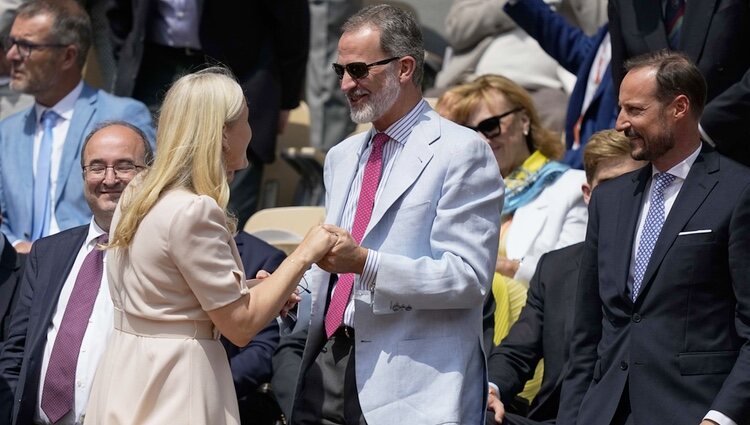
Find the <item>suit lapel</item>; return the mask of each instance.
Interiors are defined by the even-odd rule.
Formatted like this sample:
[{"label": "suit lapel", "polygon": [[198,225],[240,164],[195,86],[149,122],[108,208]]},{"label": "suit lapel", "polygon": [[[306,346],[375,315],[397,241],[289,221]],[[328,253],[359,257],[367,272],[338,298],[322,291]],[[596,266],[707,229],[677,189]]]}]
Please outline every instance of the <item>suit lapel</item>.
[{"label": "suit lapel", "polygon": [[358,136],[359,140],[352,144],[348,151],[342,153],[341,158],[335,160],[336,162],[331,167],[335,167],[336,171],[333,175],[334,181],[331,182],[331,189],[330,200],[327,210],[327,215],[326,222],[342,225],[341,220],[349,192],[357,171],[360,158],[364,150],[367,143],[370,139],[374,130],[371,130]]},{"label": "suit lapel", "polygon": [[661,1],[653,0],[635,0],[633,6],[635,13],[633,20],[642,34],[650,52],[668,48],[668,42],[665,28],[662,17],[662,6]]},{"label": "suit lapel", "polygon": [[[24,135],[18,139],[16,144],[19,151],[15,157],[19,159],[19,164],[34,164],[34,140],[36,132],[36,115],[35,108],[31,107],[28,111],[24,119],[19,123],[19,127],[15,133]],[[24,192],[32,195],[24,197],[24,206],[21,210],[33,215],[33,187],[34,177],[33,166],[30,167],[17,167],[16,171],[22,174],[17,182],[22,186]],[[31,232],[30,226],[26,231]],[[29,219],[28,223],[32,222]]]},{"label": "suit lapel", "polygon": [[440,137],[440,128],[436,113],[430,111],[422,115],[429,118],[425,121],[419,122],[413,129],[402,151],[395,160],[388,181],[380,183],[385,185],[378,201],[375,205],[368,227],[363,237],[363,242],[368,234],[383,217],[386,212],[417,179],[433,155],[429,145]]},{"label": "suit lapel", "polygon": [[632,176],[632,191],[629,197],[618,197],[620,204],[616,211],[618,215],[616,237],[620,239],[624,238],[623,242],[618,244],[615,267],[615,276],[620,283],[620,293],[625,300],[632,305],[632,300],[628,294],[627,282],[628,278],[638,220],[643,204],[643,198],[646,186],[651,176],[651,166],[649,165],[642,168]]},{"label": "suit lapel", "polygon": [[696,63],[698,63],[704,47],[709,25],[714,14],[714,9],[716,4],[716,0],[699,0],[686,2],[684,19],[679,43],[685,53]]},{"label": "suit lapel", "polygon": [[663,226],[644,274],[641,294],[645,293],[666,254],[674,242],[678,234],[685,226],[687,222],[701,205],[718,181],[712,174],[719,170],[718,155],[714,152],[707,152],[703,151],[697,158],[690,170]]},{"label": "suit lapel", "polygon": [[58,182],[55,197],[55,202],[59,202],[65,187],[68,177],[73,169],[79,170],[80,166],[76,163],[76,159],[79,158],[80,152],[85,136],[84,132],[88,128],[91,121],[96,110],[96,100],[97,102],[96,90],[89,86],[84,84],[81,94],[75,103],[74,112],[68,130],[64,144],[58,172]]}]

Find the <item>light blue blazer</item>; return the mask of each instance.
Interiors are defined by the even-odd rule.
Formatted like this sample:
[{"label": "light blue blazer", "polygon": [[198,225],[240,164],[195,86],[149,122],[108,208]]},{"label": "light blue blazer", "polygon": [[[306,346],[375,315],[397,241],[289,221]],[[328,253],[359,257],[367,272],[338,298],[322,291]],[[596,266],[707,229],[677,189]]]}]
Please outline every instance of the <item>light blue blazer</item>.
[{"label": "light blue blazer", "polygon": [[[483,424],[487,390],[486,366],[482,346],[482,306],[490,289],[497,251],[498,232],[504,189],[496,162],[488,145],[472,131],[441,118],[428,107],[420,118],[395,163],[372,214],[371,220],[362,240],[362,246],[378,251],[380,256],[375,286],[372,291],[355,289],[355,353],[358,396],[367,423],[371,425],[419,424]],[[370,132],[352,136],[330,150],[325,163],[325,183],[327,191],[327,223],[341,225],[342,214],[361,154],[371,136]],[[314,266],[307,276],[313,290],[310,329],[301,367],[301,377],[307,371],[325,342],[324,315],[330,287],[330,274]]]},{"label": "light blue blazer", "polygon": [[[75,104],[73,115],[65,141],[58,174],[58,181],[55,202],[55,216],[61,231],[88,223],[92,214],[83,196],[83,180],[80,163],[81,147],[86,136],[97,123],[112,120],[123,120],[131,123],[143,130],[154,147],[155,134],[150,113],[144,104],[129,98],[116,97],[84,83],[82,92]],[[3,220],[0,229],[8,238],[11,243],[21,240],[28,240],[32,230],[33,168],[33,144],[36,127],[36,115],[32,107],[0,121],[0,204]]]}]

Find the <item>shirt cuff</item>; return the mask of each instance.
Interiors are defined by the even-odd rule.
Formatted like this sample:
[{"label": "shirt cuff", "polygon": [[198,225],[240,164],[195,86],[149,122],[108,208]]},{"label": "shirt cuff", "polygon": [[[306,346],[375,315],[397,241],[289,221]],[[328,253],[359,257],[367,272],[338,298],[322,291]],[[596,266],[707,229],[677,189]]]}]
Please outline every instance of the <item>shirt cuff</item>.
[{"label": "shirt cuff", "polygon": [[700,124],[699,125],[699,131],[702,139],[707,142],[710,146],[715,147],[716,147],[716,145],[712,138],[711,138]]},{"label": "shirt cuff", "polygon": [[360,278],[360,287],[366,289],[373,291],[375,288],[376,279],[377,275],[377,271],[379,263],[379,252],[369,249],[368,249],[368,254],[365,263],[364,267],[363,272]]},{"label": "shirt cuff", "polygon": [[737,425],[737,423],[722,413],[714,410],[710,410],[703,419],[708,420],[714,421],[720,425]]}]

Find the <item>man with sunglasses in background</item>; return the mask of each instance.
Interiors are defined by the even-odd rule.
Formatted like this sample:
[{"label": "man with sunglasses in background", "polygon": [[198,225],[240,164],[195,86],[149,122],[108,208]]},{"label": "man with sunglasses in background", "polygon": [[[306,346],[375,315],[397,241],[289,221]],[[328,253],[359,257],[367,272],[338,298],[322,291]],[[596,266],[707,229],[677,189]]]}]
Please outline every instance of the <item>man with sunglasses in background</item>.
[{"label": "man with sunglasses in background", "polygon": [[439,117],[422,98],[420,84],[423,72],[424,52],[421,30],[413,16],[392,5],[379,5],[363,9],[348,20],[343,27],[337,63],[332,66],[339,77],[355,123],[373,123],[371,131],[350,137],[328,151],[324,174],[327,191],[327,228],[339,236],[336,246],[306,275],[312,294],[311,320],[291,418],[291,424],[366,424],[375,425],[452,423],[481,424],[487,399],[486,369],[482,345],[482,306],[489,289],[497,251],[498,227],[504,194],[498,167],[488,145],[474,132]]},{"label": "man with sunglasses in background", "polygon": [[35,0],[20,6],[9,35],[4,41],[4,47],[11,66],[10,84],[12,89],[34,96],[35,105],[0,122],[0,203],[3,213],[2,230],[18,252],[29,252],[32,241],[88,222],[92,214],[83,196],[83,183],[75,171],[84,137],[96,124],[108,120],[123,119],[135,125],[146,133],[149,141],[153,142],[154,134],[150,113],[142,103],[130,99],[114,97],[83,82],[81,75],[91,41],[91,25],[89,17],[75,0]]},{"label": "man with sunglasses in background", "polygon": [[0,352],[0,379],[7,381],[7,387],[0,388],[0,424],[82,424],[95,371],[113,326],[114,313],[104,266],[107,254],[96,247],[106,243],[112,217],[122,192],[133,178],[151,162],[152,151],[144,133],[137,127],[123,121],[101,123],[84,141],[77,170],[71,172],[83,185],[81,194],[93,214],[88,223],[41,239],[33,244],[20,284],[17,304],[12,312],[8,337]]}]

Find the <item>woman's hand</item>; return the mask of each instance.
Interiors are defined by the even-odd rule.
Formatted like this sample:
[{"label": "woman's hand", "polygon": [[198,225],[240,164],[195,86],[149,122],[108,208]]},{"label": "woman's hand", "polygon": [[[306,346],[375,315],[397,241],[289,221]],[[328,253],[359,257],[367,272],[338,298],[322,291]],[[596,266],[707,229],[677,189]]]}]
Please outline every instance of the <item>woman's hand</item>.
[{"label": "woman's hand", "polygon": [[321,224],[310,229],[304,239],[291,256],[299,255],[302,259],[310,264],[317,262],[335,245],[338,239],[337,235],[325,229]]},{"label": "woman's hand", "polygon": [[520,266],[520,260],[512,260],[502,256],[498,256],[496,262],[496,266],[495,271],[501,274],[510,278],[513,278],[517,272]]}]

